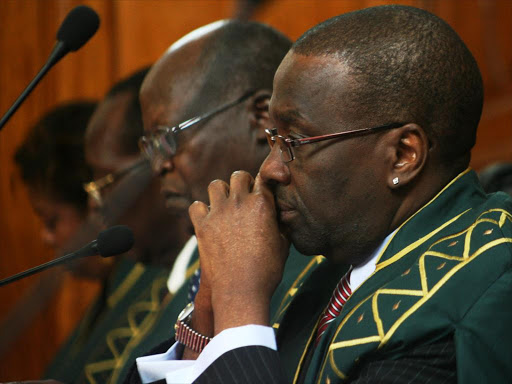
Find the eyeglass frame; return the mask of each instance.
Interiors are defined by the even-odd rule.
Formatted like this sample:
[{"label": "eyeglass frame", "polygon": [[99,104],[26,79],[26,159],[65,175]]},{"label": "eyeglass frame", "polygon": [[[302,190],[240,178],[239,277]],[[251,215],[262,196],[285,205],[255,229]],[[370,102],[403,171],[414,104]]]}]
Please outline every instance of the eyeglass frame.
[{"label": "eyeglass frame", "polygon": [[[159,140],[160,147],[153,150],[154,152],[159,151],[162,158],[169,159],[176,155],[177,151],[177,140],[173,138],[180,132],[197,124],[215,116],[231,108],[240,104],[256,93],[256,90],[249,90],[236,100],[223,105],[213,110],[187,120],[172,127],[164,126],[157,126],[158,131],[157,133],[153,133],[147,136],[143,136],[139,138],[138,144],[142,155],[151,162],[153,170],[155,168],[154,163],[156,159],[155,155],[149,152],[146,148],[148,146],[155,148],[155,139]],[[174,148],[166,143],[162,146],[162,138],[167,136],[172,134],[174,144]],[[163,146],[167,147],[168,151],[162,150]]]},{"label": "eyeglass frame", "polygon": [[280,140],[286,147],[290,157],[290,160],[285,160],[283,156],[283,148],[278,144],[281,151],[281,158],[284,163],[288,163],[294,160],[295,156],[293,151],[293,147],[298,147],[302,145],[314,143],[326,140],[334,139],[343,137],[346,138],[353,136],[360,135],[402,127],[405,123],[397,122],[375,127],[365,128],[334,133],[317,136],[307,137],[297,139],[293,139],[277,134],[277,128],[265,129],[267,140],[271,150],[276,142],[276,138]]},{"label": "eyeglass frame", "polygon": [[87,182],[82,184],[82,188],[93,201],[100,207],[103,205],[103,199],[101,195],[101,190],[111,185],[117,181],[131,172],[147,163],[147,159],[143,158],[128,166],[122,169],[108,174],[98,179]]}]

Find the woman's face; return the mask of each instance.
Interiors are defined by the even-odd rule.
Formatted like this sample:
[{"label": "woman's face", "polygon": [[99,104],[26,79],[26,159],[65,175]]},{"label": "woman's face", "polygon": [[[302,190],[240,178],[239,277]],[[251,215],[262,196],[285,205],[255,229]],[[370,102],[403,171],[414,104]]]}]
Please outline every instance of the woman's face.
[{"label": "woman's face", "polygon": [[69,203],[61,202],[51,198],[40,192],[31,189],[29,193],[30,200],[33,208],[42,221],[43,225],[41,233],[41,237],[44,243],[57,250],[63,247],[75,233],[82,223],[84,216],[76,207]]}]

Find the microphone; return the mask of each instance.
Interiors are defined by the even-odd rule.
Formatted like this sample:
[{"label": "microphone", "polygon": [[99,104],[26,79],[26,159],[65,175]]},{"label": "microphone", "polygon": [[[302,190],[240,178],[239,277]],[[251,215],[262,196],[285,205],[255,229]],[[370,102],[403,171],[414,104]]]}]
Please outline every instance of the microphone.
[{"label": "microphone", "polygon": [[51,68],[70,51],[75,51],[82,47],[96,32],[99,26],[100,21],[96,12],[87,6],[77,6],[70,11],[62,23],[57,33],[57,42],[43,67],[5,114],[0,121],[0,131],[38,83]]},{"label": "microphone", "polygon": [[43,270],[70,260],[99,254],[103,257],[108,257],[124,253],[131,249],[134,243],[134,238],[133,233],[129,227],[122,225],[118,225],[107,229],[99,233],[97,239],[78,250],[74,252],[19,273],[0,281],[0,287]]}]

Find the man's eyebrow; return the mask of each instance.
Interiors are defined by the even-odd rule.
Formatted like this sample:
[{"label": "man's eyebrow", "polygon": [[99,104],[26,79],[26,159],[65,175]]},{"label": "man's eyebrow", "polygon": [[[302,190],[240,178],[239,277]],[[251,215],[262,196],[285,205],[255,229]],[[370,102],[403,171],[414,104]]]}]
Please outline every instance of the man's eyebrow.
[{"label": "man's eyebrow", "polygon": [[296,110],[289,109],[284,111],[274,113],[274,117],[286,123],[293,124],[291,123],[303,122],[305,121],[304,117]]}]

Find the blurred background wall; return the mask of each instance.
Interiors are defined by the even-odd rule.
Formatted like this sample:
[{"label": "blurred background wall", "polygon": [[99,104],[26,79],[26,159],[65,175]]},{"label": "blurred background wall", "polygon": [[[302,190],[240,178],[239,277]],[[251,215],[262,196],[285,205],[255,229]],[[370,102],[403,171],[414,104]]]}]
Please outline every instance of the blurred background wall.
[{"label": "blurred background wall", "polygon": [[[54,43],[56,30],[69,10],[80,3],[92,7],[101,17],[100,31],[81,50],[68,56],[50,72],[0,134],[0,279],[50,259],[53,253],[43,245],[39,236],[41,225],[33,212],[12,160],[14,152],[24,138],[28,128],[48,109],[64,101],[79,98],[100,98],[115,81],[144,65],[153,63],[173,41],[197,27],[219,19],[232,17],[239,10],[240,4],[233,0],[1,0],[0,8],[0,113],[3,114],[45,61]],[[485,103],[476,147],[473,152],[472,166],[477,170],[496,161],[512,161],[512,0],[415,0],[408,1],[320,0],[275,0],[263,2],[251,18],[270,24],[295,39],[312,26],[332,16],[368,6],[395,3],[417,6],[429,10],[446,20],[461,36],[475,56],[483,73],[485,88]],[[73,327],[98,289],[94,284],[67,277],[60,290],[9,348],[0,348],[0,382],[19,377],[21,371],[26,379],[38,378],[58,347]],[[29,278],[0,289],[0,324],[14,304],[29,290],[35,278]]]}]

